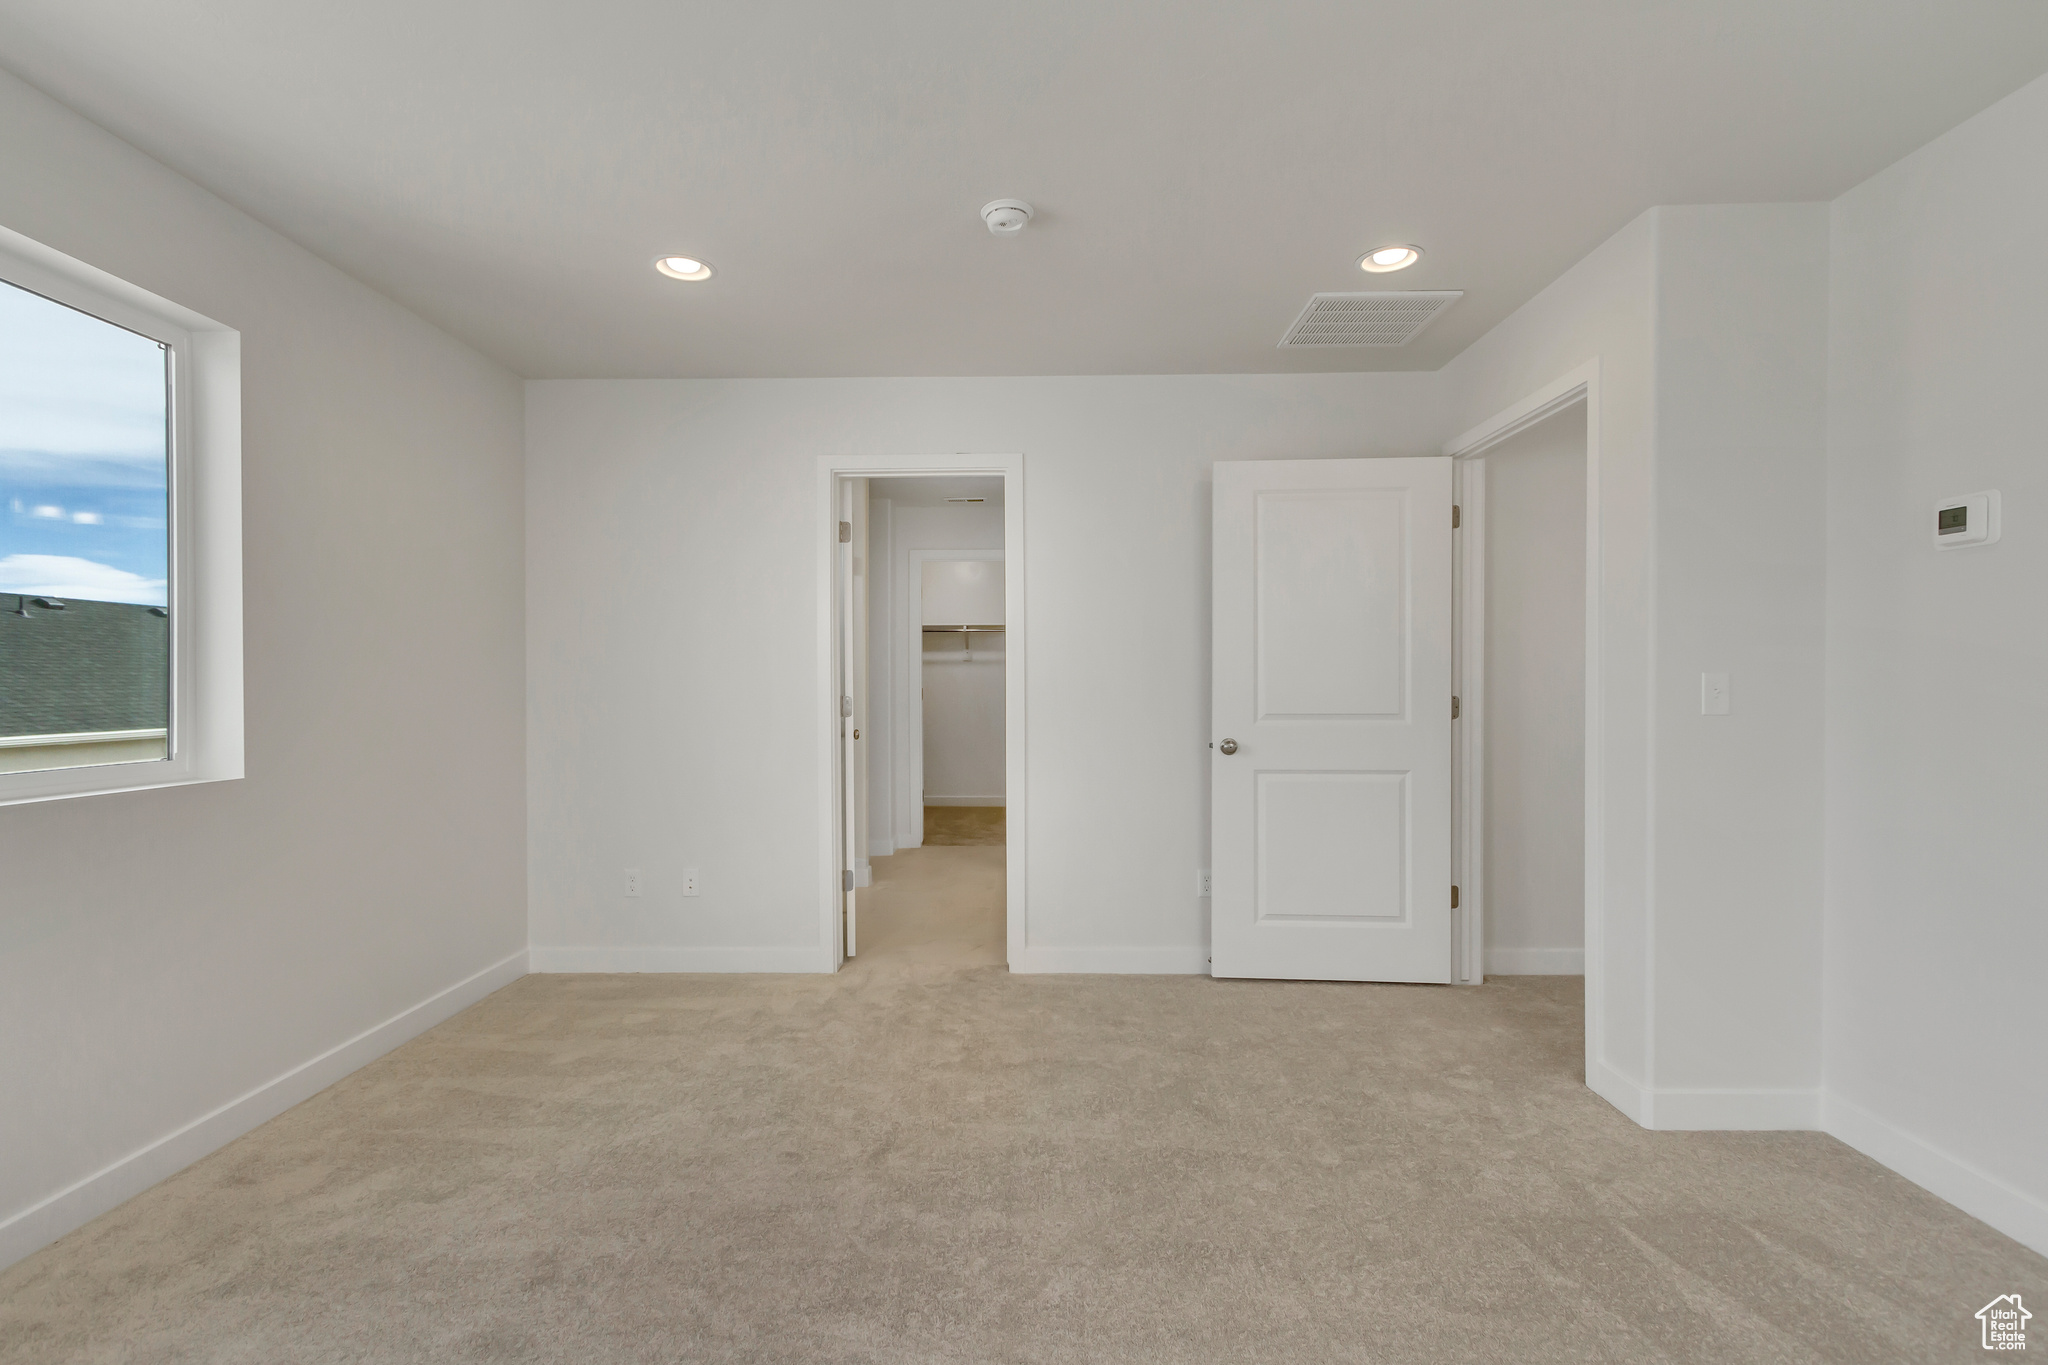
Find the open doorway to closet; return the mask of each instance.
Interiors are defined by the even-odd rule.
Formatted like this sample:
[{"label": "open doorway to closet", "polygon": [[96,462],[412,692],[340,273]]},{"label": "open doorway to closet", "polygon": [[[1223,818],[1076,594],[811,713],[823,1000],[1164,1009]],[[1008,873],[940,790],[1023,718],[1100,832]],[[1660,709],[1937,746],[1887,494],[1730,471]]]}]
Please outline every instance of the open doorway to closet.
[{"label": "open doorway to closet", "polygon": [[835,585],[839,727],[836,811],[843,901],[837,926],[842,959],[866,969],[1002,966],[1010,957],[1012,632],[1006,480],[1002,473],[936,472],[837,477],[842,543]]},{"label": "open doorway to closet", "polygon": [[1597,828],[1597,727],[1589,683],[1597,677],[1598,621],[1597,459],[1586,380],[1575,380],[1503,417],[1458,453],[1458,498],[1462,512],[1457,676],[1464,717],[1457,729],[1458,809],[1456,862],[1465,893],[1460,932],[1460,979],[1470,982],[1501,975],[1582,977],[1599,917],[1589,830]]}]

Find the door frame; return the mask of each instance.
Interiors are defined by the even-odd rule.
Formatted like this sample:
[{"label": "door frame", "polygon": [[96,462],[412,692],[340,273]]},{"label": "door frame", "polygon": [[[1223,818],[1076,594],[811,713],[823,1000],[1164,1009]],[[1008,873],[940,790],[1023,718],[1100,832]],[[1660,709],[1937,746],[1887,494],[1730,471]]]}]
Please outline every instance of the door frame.
[{"label": "door frame", "polygon": [[816,461],[814,540],[817,547],[817,660],[813,710],[817,720],[821,944],[830,971],[844,965],[844,943],[840,932],[842,901],[839,850],[842,811],[839,775],[838,580],[839,480],[947,474],[996,475],[1004,480],[1006,914],[1009,963],[1015,968],[1028,941],[1028,810],[1026,656],[1028,637],[1025,591],[1024,455],[958,453],[920,456],[824,455]]},{"label": "door frame", "polygon": [[[1211,547],[1212,688],[1211,751],[1235,723],[1218,708],[1249,707],[1240,721],[1254,730],[1247,738],[1255,748],[1249,773],[1252,788],[1237,790],[1248,802],[1231,811],[1219,757],[1210,756],[1211,839],[1210,975],[1216,976],[1222,903],[1232,898],[1227,873],[1242,872],[1250,881],[1234,908],[1252,911],[1250,938],[1238,938],[1241,928],[1230,931],[1244,958],[1265,957],[1255,970],[1231,970],[1223,978],[1460,984],[1459,929],[1463,909],[1452,904],[1457,848],[1457,729],[1449,703],[1456,692],[1458,555],[1455,517],[1457,463],[1438,454],[1414,457],[1356,456],[1333,459],[1218,461],[1213,465],[1213,534]],[[1405,465],[1414,470],[1411,479],[1382,478],[1376,489],[1402,489],[1401,532],[1395,541],[1403,564],[1395,582],[1408,661],[1400,671],[1402,701],[1395,726],[1387,727],[1376,742],[1353,726],[1350,740],[1312,735],[1307,740],[1261,729],[1263,683],[1218,662],[1241,651],[1240,624],[1262,639],[1260,602],[1265,590],[1259,551],[1266,534],[1255,526],[1259,503],[1268,493],[1307,497],[1339,487],[1345,492],[1376,488],[1333,473],[1318,480],[1311,472],[1350,465],[1359,471]],[[1294,931],[1257,928],[1264,907],[1257,886],[1262,858],[1260,775],[1402,775],[1401,829],[1405,914],[1381,922],[1403,937],[1380,940],[1378,959],[1363,964],[1367,975],[1351,975],[1359,960],[1344,961],[1343,941],[1351,940],[1367,955],[1357,922],[1324,921],[1339,931],[1334,939],[1320,925],[1300,935],[1306,942],[1278,948]],[[1421,932],[1425,891],[1418,891],[1416,868],[1434,865],[1444,877],[1429,915],[1444,913],[1443,940]],[[1318,766],[1315,757],[1347,743],[1365,744],[1369,752],[1349,752],[1350,768]],[[1416,787],[1433,780],[1440,785],[1420,798],[1449,828],[1415,818]],[[1373,743],[1418,743],[1420,750],[1389,763],[1386,752],[1370,752]],[[1416,583],[1428,564],[1434,564],[1435,582]],[[1264,481],[1237,471],[1277,471]],[[1417,844],[1435,844],[1418,864]],[[1228,918],[1233,925],[1243,925],[1244,917],[1234,911]],[[1251,510],[1249,521],[1235,514],[1237,507]],[[1260,656],[1262,646],[1251,640],[1251,656]],[[1426,647],[1419,642],[1421,634],[1435,635]],[[1433,864],[1436,853],[1446,854],[1446,864]],[[1434,955],[1439,943],[1447,950],[1444,959]],[[1252,941],[1263,937],[1268,945],[1262,949]],[[1421,740],[1441,725],[1435,739]],[[1420,680],[1434,673],[1432,687]],[[1263,665],[1249,672],[1263,676]]]},{"label": "door frame", "polygon": [[1604,1032],[1604,839],[1605,831],[1603,582],[1602,577],[1600,362],[1597,356],[1447,442],[1442,451],[1457,461],[1455,489],[1461,512],[1456,558],[1454,684],[1462,712],[1455,743],[1454,872],[1462,893],[1458,927],[1461,983],[1483,983],[1484,823],[1485,452],[1580,401],[1586,411],[1584,745],[1584,914],[1585,1046],[1590,1076]]}]

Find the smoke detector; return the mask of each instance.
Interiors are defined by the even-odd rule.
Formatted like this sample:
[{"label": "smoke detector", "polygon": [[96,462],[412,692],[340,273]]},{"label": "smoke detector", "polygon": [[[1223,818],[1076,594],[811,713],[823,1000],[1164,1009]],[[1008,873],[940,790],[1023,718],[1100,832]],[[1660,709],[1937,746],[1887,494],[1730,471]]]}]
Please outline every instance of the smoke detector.
[{"label": "smoke detector", "polygon": [[1020,232],[1033,217],[1033,209],[1027,202],[1014,199],[999,199],[982,206],[981,215],[990,232],[995,235],[1012,235]]}]

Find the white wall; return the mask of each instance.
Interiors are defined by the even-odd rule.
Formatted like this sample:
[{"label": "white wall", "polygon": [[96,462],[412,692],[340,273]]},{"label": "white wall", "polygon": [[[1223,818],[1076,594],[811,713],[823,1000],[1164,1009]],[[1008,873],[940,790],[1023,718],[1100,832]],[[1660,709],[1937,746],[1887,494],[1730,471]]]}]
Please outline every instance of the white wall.
[{"label": "white wall", "polygon": [[[1209,467],[1218,459],[1430,454],[1445,429],[1434,375],[946,380],[536,382],[528,385],[532,920],[537,963],[820,967],[817,850],[815,496],[818,455],[836,453],[1023,452],[1028,606],[1031,827],[1027,968],[1204,971],[1207,905],[1193,896],[1193,870],[1207,865]],[[630,903],[617,893],[623,867],[645,868],[648,894]],[[687,902],[674,894],[678,868],[701,868],[703,895]],[[1130,651],[1132,621],[1147,622],[1147,649]]]},{"label": "white wall", "polygon": [[[924,804],[1001,805],[1005,800],[1004,753],[1006,735],[1004,706],[1005,634],[996,633],[960,637],[926,636],[918,643],[922,661],[922,784]],[[922,564],[921,618],[924,624],[1004,624],[1004,566],[1001,560],[926,560]],[[953,662],[956,652],[965,662]]]},{"label": "white wall", "polygon": [[1448,432],[1464,432],[1589,362],[1598,363],[1598,397],[1587,418],[1599,445],[1600,617],[1591,624],[1600,665],[1588,675],[1597,765],[1606,802],[1591,818],[1586,889],[1599,915],[1586,944],[1588,1084],[1641,1122],[1650,1060],[1649,935],[1649,682],[1652,450],[1656,214],[1633,221],[1445,368]]},{"label": "white wall", "polygon": [[524,961],[520,393],[513,376],[7,75],[0,78],[0,223],[242,332],[247,776],[244,780],[0,808],[0,1145],[0,1264],[17,1258],[296,1101],[519,971]]},{"label": "white wall", "polygon": [[[1646,213],[1445,369],[1456,429],[1477,424],[1577,367],[1597,360],[1599,398],[1589,414],[1597,447],[1599,579],[1590,711],[1603,802],[1592,825],[1587,887],[1598,917],[1588,946],[1588,1084],[1642,1122],[1658,1127],[1801,1127],[1819,1123],[1819,980],[1823,561],[1814,529],[1824,521],[1826,208],[1818,204],[1661,208]],[[1734,675],[1734,715],[1699,715],[1699,673],[1712,670]]]},{"label": "white wall", "polygon": [[[1837,200],[1832,215],[1828,564],[1829,568],[1825,1049],[1829,1129],[2046,1254],[2048,1247],[2048,1071],[2041,980],[2048,953],[2048,843],[2041,835],[2048,729],[2039,695],[2048,664],[2042,602],[2048,599],[2048,465],[2035,406],[2048,360],[2047,182],[2032,173],[2048,140],[2048,82],[2038,81]],[[1928,542],[1934,500],[1992,488],[2003,494],[2004,536],[1989,548],[1935,552]]]},{"label": "white wall", "polygon": [[[1653,1074],[1661,1125],[1811,1127],[1819,1123],[1823,764],[1827,247],[1825,204],[1667,207],[1658,216],[1653,789]],[[1731,674],[1731,715],[1701,715],[1701,673]]]},{"label": "white wall", "polygon": [[[1005,800],[1004,636],[976,636],[971,662],[924,662],[923,739],[923,788],[925,805],[1003,805]],[[934,643],[933,653],[945,648]]]},{"label": "white wall", "polygon": [[1484,719],[1485,960],[1488,973],[1577,973],[1583,971],[1584,829],[1583,792],[1586,412],[1581,402],[1494,447],[1483,456],[1486,595]]},{"label": "white wall", "polygon": [[924,625],[1003,624],[1004,578],[1001,560],[954,560],[927,560],[922,563],[921,616]]}]

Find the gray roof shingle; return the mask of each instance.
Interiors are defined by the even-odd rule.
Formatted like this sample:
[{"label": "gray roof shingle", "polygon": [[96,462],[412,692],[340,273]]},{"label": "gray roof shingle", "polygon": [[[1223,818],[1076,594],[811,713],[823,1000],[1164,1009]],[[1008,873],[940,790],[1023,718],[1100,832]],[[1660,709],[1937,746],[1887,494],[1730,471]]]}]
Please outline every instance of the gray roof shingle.
[{"label": "gray roof shingle", "polygon": [[168,620],[157,607],[63,598],[63,610],[41,607],[35,595],[0,594],[0,736],[79,733],[159,728],[168,724]]}]

